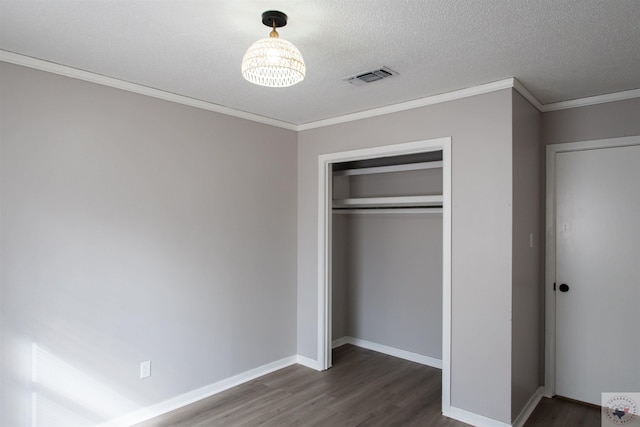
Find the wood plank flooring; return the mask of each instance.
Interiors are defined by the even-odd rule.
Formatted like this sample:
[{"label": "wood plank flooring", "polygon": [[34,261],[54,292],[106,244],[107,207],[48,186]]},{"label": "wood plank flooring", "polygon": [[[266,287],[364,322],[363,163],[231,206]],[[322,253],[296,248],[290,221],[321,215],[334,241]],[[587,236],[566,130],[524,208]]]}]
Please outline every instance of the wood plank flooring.
[{"label": "wood plank flooring", "polygon": [[[469,425],[441,416],[441,370],[350,345],[346,345],[334,350],[332,368],[321,373],[299,365],[288,367],[138,425],[137,427],[149,427],[260,426],[329,426],[333,427],[378,426],[462,427]],[[556,399],[544,399],[532,416],[525,427],[597,426],[591,422],[593,417],[566,405],[576,403],[563,401],[559,406],[555,404]]]},{"label": "wood plank flooring", "polygon": [[441,370],[349,345],[344,345],[334,350],[332,368],[321,373],[299,365],[294,365],[257,379],[139,425],[139,427],[162,426],[336,426],[387,426],[396,425],[430,427],[463,427],[468,425],[441,416]]},{"label": "wood plank flooring", "polygon": [[545,426],[560,427],[601,427],[601,408],[594,406],[560,398],[552,398],[554,399],[543,398],[529,418],[524,427],[541,427]]}]

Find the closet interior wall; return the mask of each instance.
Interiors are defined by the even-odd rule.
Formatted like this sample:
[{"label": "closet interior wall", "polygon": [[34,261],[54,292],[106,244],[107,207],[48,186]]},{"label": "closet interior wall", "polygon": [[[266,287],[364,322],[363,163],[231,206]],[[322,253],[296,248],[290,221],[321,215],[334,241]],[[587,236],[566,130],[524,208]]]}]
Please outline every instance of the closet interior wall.
[{"label": "closet interior wall", "polygon": [[[442,356],[442,244],[443,240],[441,202],[403,202],[396,198],[419,196],[438,199],[442,194],[442,167],[379,173],[350,174],[350,170],[377,170],[359,168],[370,165],[370,160],[346,164],[334,164],[333,181],[332,250],[332,340],[349,337],[441,360]],[[436,160],[428,163],[436,166],[438,151],[431,154]],[[366,199],[366,208],[360,208],[357,204]],[[393,197],[395,202],[388,203],[383,201],[388,197]],[[399,161],[407,161],[410,156],[399,156]]]}]

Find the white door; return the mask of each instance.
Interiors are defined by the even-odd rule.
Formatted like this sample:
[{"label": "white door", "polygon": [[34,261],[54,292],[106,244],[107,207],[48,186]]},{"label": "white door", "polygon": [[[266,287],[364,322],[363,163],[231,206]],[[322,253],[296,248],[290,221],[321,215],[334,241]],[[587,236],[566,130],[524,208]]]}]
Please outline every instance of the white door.
[{"label": "white door", "polygon": [[557,289],[555,293],[556,311],[556,394],[600,406],[602,392],[640,392],[640,145],[631,146],[562,152],[556,153],[555,163],[556,189],[556,277]]}]

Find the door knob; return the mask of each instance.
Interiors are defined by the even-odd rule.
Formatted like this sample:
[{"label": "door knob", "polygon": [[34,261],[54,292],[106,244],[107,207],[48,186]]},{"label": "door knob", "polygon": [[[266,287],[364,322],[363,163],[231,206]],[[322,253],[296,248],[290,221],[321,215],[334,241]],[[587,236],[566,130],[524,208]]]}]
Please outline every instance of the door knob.
[{"label": "door knob", "polygon": [[562,284],[559,286],[559,290],[562,292],[568,292],[570,288],[569,287],[567,284]]}]

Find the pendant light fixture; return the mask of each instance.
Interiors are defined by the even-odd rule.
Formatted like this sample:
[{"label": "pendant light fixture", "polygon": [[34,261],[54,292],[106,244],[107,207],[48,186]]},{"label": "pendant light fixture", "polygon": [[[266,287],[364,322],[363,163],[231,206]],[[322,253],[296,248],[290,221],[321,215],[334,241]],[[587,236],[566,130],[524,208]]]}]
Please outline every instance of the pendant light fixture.
[{"label": "pendant light fixture", "polygon": [[291,86],[303,80],[305,76],[306,68],[302,56],[297,48],[291,43],[280,38],[276,29],[285,26],[287,22],[287,15],[278,11],[267,11],[262,14],[262,23],[272,29],[270,37],[259,40],[252,44],[246,52],[242,61],[242,74],[247,81],[258,85],[272,87],[284,87]]}]

